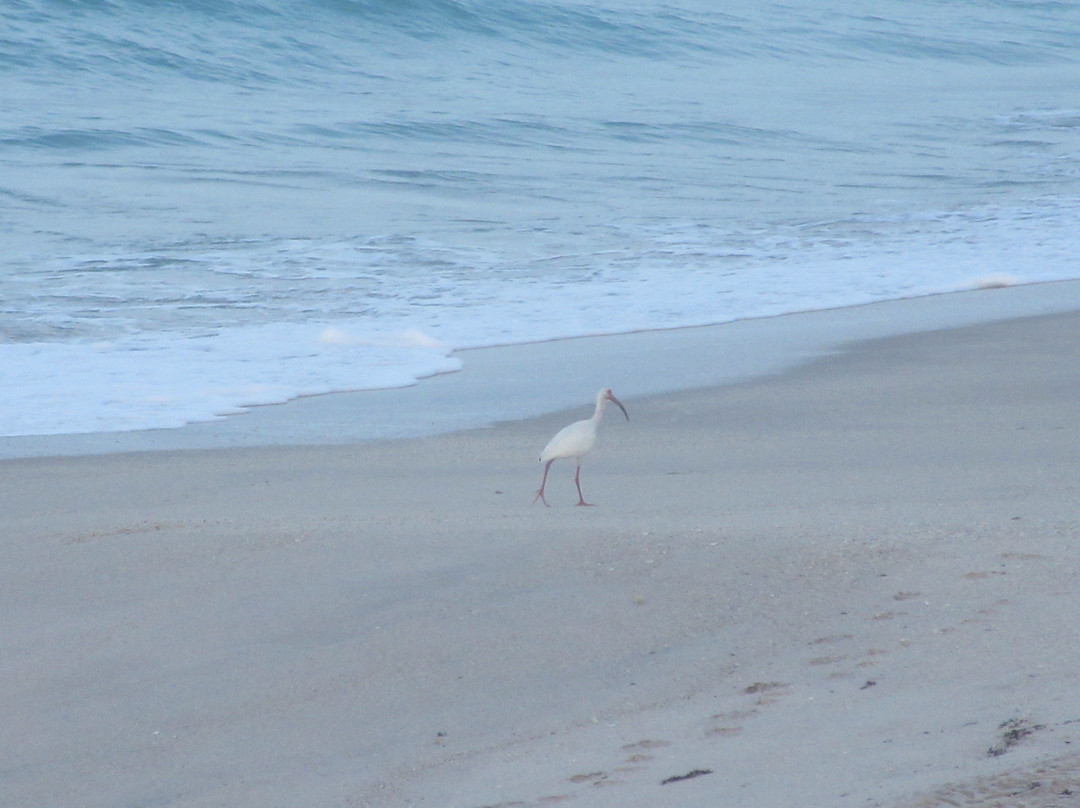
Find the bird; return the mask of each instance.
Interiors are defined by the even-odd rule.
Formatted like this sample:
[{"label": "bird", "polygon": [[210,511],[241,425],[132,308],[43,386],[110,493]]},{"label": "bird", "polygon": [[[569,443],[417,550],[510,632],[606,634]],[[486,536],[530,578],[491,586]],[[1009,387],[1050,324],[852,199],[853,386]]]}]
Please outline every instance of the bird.
[{"label": "bird", "polygon": [[579,496],[578,506],[587,506],[592,505],[584,500],[580,484],[580,472],[582,459],[591,449],[596,442],[597,428],[604,413],[607,401],[612,401],[620,408],[629,422],[629,416],[625,407],[613,394],[611,389],[605,388],[597,393],[595,410],[591,418],[578,421],[565,427],[555,434],[540,454],[540,462],[546,463],[541,484],[532,504],[539,500],[548,506],[545,494],[546,481],[551,465],[556,459],[573,458],[577,461],[575,480]]}]

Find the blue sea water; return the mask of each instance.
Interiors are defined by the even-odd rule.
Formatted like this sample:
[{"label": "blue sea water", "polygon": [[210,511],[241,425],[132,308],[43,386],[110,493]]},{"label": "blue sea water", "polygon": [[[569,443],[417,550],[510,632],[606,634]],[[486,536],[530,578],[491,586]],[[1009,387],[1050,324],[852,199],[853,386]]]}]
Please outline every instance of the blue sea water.
[{"label": "blue sea water", "polygon": [[0,15],[0,435],[32,435],[174,427],[308,394],[402,385],[461,367],[452,349],[712,323],[927,294],[979,285],[1080,278],[1080,3],[1017,0],[861,0],[724,3],[689,0],[7,0]]}]

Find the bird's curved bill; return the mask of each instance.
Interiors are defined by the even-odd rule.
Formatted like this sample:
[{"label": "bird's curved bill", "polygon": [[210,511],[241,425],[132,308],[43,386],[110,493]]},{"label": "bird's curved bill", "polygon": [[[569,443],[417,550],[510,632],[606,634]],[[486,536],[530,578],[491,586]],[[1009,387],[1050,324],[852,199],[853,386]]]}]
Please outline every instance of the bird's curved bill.
[{"label": "bird's curved bill", "polygon": [[630,421],[628,413],[623,405],[613,394],[609,393],[607,397],[621,409],[627,421]]}]

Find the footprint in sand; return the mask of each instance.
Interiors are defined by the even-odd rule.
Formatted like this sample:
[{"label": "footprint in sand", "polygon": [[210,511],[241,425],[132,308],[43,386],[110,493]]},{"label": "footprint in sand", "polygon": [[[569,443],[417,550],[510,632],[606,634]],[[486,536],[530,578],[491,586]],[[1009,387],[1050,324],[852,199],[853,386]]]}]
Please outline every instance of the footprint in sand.
[{"label": "footprint in sand", "polygon": [[[644,739],[637,742],[625,745],[621,747],[623,751],[632,753],[624,760],[629,764],[641,764],[646,763],[654,759],[654,755],[647,753],[650,751],[666,747],[670,745],[668,742],[648,739]],[[635,765],[632,770],[640,769],[641,767]]]},{"label": "footprint in sand", "polygon": [[871,619],[875,621],[881,621],[894,619],[898,617],[906,615],[908,613],[904,612],[884,611],[873,615]]},{"label": "footprint in sand", "polygon": [[759,710],[751,708],[752,709],[730,711],[714,714],[709,717],[713,720],[734,722],[741,721],[754,716],[758,714]]},{"label": "footprint in sand", "polygon": [[784,695],[785,695],[789,685],[785,683],[775,682],[756,682],[743,689],[742,693],[746,695],[757,695],[756,705],[762,706],[776,702]]},{"label": "footprint in sand", "polygon": [[569,781],[576,784],[589,783],[593,783],[594,784],[603,780],[607,779],[608,776],[605,772],[600,771],[584,774],[577,774],[570,777]]},{"label": "footprint in sand", "polygon": [[618,785],[623,781],[610,779],[610,775],[607,772],[601,771],[574,775],[567,779],[571,782],[579,785],[584,784],[588,784],[594,787],[604,787]]},{"label": "footprint in sand", "polygon": [[743,728],[740,723],[759,714],[757,707],[749,709],[728,711],[714,714],[709,717],[711,721],[717,722],[720,724],[706,730],[704,734],[708,738],[725,737],[732,737],[742,734]]},{"label": "footprint in sand", "polygon": [[670,742],[645,739],[631,744],[624,745],[622,749],[626,751],[630,751],[656,749],[662,748],[670,746]]},{"label": "footprint in sand", "polygon": [[[624,773],[638,771],[644,768],[640,765],[655,759],[649,752],[669,746],[669,742],[657,740],[644,739],[637,742],[624,745],[620,748],[625,752],[631,753],[625,758],[625,763],[632,765],[618,767],[612,770],[616,773]],[[606,771],[595,771],[573,775],[568,778],[569,782],[579,785],[590,785],[596,787],[602,787],[618,785],[624,781],[612,779],[612,775]]]},{"label": "footprint in sand", "polygon": [[975,617],[964,618],[960,622],[963,624],[978,623],[982,623],[986,622],[987,618],[997,613],[999,608],[1010,604],[1011,602],[1007,599],[999,599],[989,606],[978,609],[975,613]]},{"label": "footprint in sand", "polygon": [[733,726],[725,725],[709,729],[705,733],[705,737],[734,737],[742,734],[743,730],[742,726]]},{"label": "footprint in sand", "polygon": [[884,649],[874,648],[869,648],[863,655],[863,659],[855,664],[857,668],[865,668],[876,667],[880,665],[880,660],[876,658],[887,653]]},{"label": "footprint in sand", "polygon": [[837,634],[835,635],[829,635],[812,640],[808,644],[813,646],[814,645],[830,644],[849,640],[853,639],[853,635],[849,634]]},{"label": "footprint in sand", "polygon": [[[853,640],[853,635],[849,634],[835,634],[821,637],[809,642],[808,645],[813,646],[829,645],[834,644],[841,643]],[[820,666],[836,664],[847,659],[847,655],[840,654],[838,655],[825,655],[814,657],[808,660],[809,666]]]}]

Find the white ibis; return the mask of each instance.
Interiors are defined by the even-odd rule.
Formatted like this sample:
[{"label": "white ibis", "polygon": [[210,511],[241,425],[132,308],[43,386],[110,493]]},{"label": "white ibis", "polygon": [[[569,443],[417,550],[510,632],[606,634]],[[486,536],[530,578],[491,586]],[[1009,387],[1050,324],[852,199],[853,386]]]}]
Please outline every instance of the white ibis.
[{"label": "white ibis", "polygon": [[629,416],[625,408],[613,394],[610,389],[603,389],[597,394],[595,411],[591,418],[575,422],[561,429],[550,441],[540,455],[540,462],[546,463],[540,488],[534,499],[534,504],[538,499],[548,505],[544,493],[549,469],[555,460],[563,458],[575,458],[577,462],[575,481],[579,495],[578,506],[587,506],[591,504],[585,502],[581,491],[580,480],[581,461],[595,444],[598,425],[603,415],[607,401],[612,401],[622,410],[628,421]]}]

